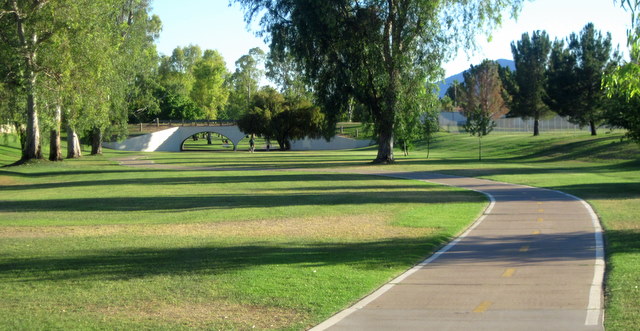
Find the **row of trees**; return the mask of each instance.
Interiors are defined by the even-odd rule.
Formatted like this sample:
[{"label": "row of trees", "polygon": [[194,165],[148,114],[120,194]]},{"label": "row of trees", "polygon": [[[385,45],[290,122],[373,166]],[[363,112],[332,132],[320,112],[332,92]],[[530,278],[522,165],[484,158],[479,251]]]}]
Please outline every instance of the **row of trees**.
[{"label": "row of trees", "polygon": [[[499,23],[507,6],[514,13],[520,9],[523,0],[360,0],[313,1],[301,0],[235,0],[245,8],[248,21],[260,14],[264,34],[271,43],[269,57],[254,49],[236,63],[236,73],[228,73],[219,54],[210,50],[202,51],[195,46],[176,49],[172,55],[158,58],[153,43],[160,28],[159,18],[150,16],[148,0],[34,0],[30,1],[0,0],[0,54],[2,77],[0,109],[4,122],[16,123],[23,131],[23,159],[40,158],[40,125],[52,130],[52,151],[59,151],[59,128],[64,122],[71,140],[77,140],[78,132],[92,132],[94,152],[98,152],[102,135],[119,133],[131,112],[139,119],[160,114],[172,118],[240,118],[242,113],[262,109],[258,104],[257,62],[266,61],[268,75],[280,85],[284,100],[279,107],[286,109],[312,109],[311,105],[297,103],[308,89],[324,115],[323,132],[333,131],[337,122],[359,110],[363,119],[372,121],[378,140],[378,154],[374,162],[393,162],[394,141],[408,142],[424,132],[423,118],[431,118],[437,104],[428,81],[438,81],[442,74],[441,62],[461,46],[472,47],[477,32],[487,32]],[[555,71],[560,78],[564,69],[585,62],[578,48],[573,48],[571,38],[566,49],[563,44],[551,44],[542,32],[512,45],[517,68],[515,73],[500,73],[510,97],[507,101],[513,111],[538,119],[548,107],[574,102],[526,85],[535,83],[547,87]],[[634,27],[629,32],[632,61],[613,68],[607,86],[609,96],[622,96],[631,106],[640,93],[638,85],[638,1],[623,0],[621,4],[632,12]],[[535,53],[546,54],[557,52],[543,60],[543,71],[536,67]],[[626,110],[618,119],[625,125],[630,121]],[[583,73],[572,72],[573,77],[590,76]],[[550,58],[555,60],[553,70],[549,69]],[[78,150],[70,143],[69,151]],[[79,155],[70,151],[70,158]],[[536,79],[544,70],[544,77]]]},{"label": "row of trees", "polygon": [[228,72],[225,61],[217,50],[207,50],[203,52],[199,46],[193,45],[184,47],[176,47],[170,56],[164,55],[159,58],[154,73],[145,80],[139,82],[139,88],[143,92],[135,106],[130,113],[130,122],[147,122],[157,117],[165,119],[180,120],[216,119],[223,120],[235,120],[248,109],[252,95],[256,92],[264,74],[259,65],[264,62],[265,54],[261,49],[257,48],[252,49],[236,61],[236,70],[232,73]]},{"label": "row of trees", "polygon": [[[232,73],[228,72],[223,59],[217,51],[207,50],[203,53],[198,46],[191,45],[187,47],[177,47],[170,56],[160,56],[158,70],[151,80],[144,83],[143,87],[149,89],[150,100],[131,113],[131,121],[149,121],[157,116],[164,119],[185,120],[211,119],[224,120],[235,120],[243,131],[249,134],[262,136],[268,141],[272,139],[278,142],[280,149],[289,150],[291,139],[300,139],[310,137],[330,136],[335,131],[324,126],[324,117],[319,108],[313,104],[313,97],[304,81],[289,58],[278,58],[264,53],[260,48],[254,48],[235,62],[236,70]],[[270,86],[258,87],[265,75],[280,86],[280,91]],[[266,71],[260,68],[264,65]]]},{"label": "row of trees", "polygon": [[80,157],[79,132],[91,131],[92,143],[92,153],[101,153],[101,141],[104,134],[116,134],[123,131],[126,124],[128,105],[137,93],[136,82],[149,73],[154,65],[155,47],[153,43],[162,25],[157,17],[149,15],[149,5],[147,0],[106,0],[102,1],[80,0],[35,0],[31,1],[1,0],[0,5],[0,111],[3,123],[12,123],[19,130],[22,146],[22,160],[42,158],[40,135],[42,129],[49,130],[51,145],[49,159],[61,160],[60,135],[61,126],[66,128],[68,139],[68,158]]},{"label": "row of trees", "polygon": [[505,115],[534,119],[534,135],[539,135],[539,120],[555,113],[568,118],[572,122],[581,126],[589,126],[592,135],[596,135],[598,127],[604,124],[614,127],[627,127],[621,115],[638,100],[621,98],[618,94],[611,94],[603,84],[603,80],[612,74],[620,65],[621,57],[612,47],[610,34],[604,35],[595,29],[594,24],[588,23],[579,34],[573,33],[565,40],[556,40],[552,42],[544,31],[523,34],[521,40],[511,43],[516,70],[512,72],[509,68],[500,67],[496,62],[487,60],[464,73],[464,83],[458,86],[451,86],[443,103],[448,104],[448,99],[454,99],[469,119],[468,129],[480,136],[488,134],[493,126],[493,121]]}]

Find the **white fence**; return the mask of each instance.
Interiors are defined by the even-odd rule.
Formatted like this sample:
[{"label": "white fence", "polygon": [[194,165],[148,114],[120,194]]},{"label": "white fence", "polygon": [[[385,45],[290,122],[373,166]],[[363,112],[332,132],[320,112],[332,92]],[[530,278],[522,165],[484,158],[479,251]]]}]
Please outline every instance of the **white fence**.
[{"label": "white fence", "polygon": [[[496,120],[496,126],[493,131],[500,132],[533,132],[534,123],[533,119],[524,120],[520,118],[503,118]],[[539,128],[541,132],[558,131],[589,131],[589,126],[581,128],[578,125],[571,123],[566,119],[556,115],[555,117],[539,121]],[[439,123],[442,130],[453,132],[464,132],[463,126],[466,122],[466,118],[459,112],[441,112],[439,118]]]}]

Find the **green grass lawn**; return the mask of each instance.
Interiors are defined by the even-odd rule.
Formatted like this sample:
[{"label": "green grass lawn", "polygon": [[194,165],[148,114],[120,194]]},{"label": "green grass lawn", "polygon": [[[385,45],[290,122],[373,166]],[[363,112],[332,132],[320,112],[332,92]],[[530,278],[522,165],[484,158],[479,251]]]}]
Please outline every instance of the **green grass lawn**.
[{"label": "green grass lawn", "polygon": [[[483,139],[483,162],[478,162],[478,138],[462,134],[438,134],[431,150],[430,158],[426,159],[426,147],[420,144],[407,158],[396,152],[397,164],[381,167],[395,170],[412,171],[432,171],[461,176],[470,176],[560,190],[585,199],[593,206],[600,218],[605,229],[607,260],[606,298],[606,327],[611,330],[628,330],[640,325],[640,258],[640,174],[640,147],[634,143],[622,140],[622,132],[602,133],[594,138],[585,133],[542,133],[542,137],[533,137],[527,133],[493,133]],[[372,148],[347,152],[326,152],[280,153],[279,159],[263,154],[250,155],[245,153],[234,154],[223,161],[217,158],[204,158],[194,155],[188,158],[160,157],[154,159],[161,163],[206,166],[221,166],[226,162],[237,167],[248,167],[254,166],[280,168],[371,167],[366,162],[374,158],[375,152]]]},{"label": "green grass lawn", "polygon": [[398,166],[407,170],[431,170],[454,175],[477,177],[560,190],[585,199],[593,206],[605,229],[607,267],[606,284],[606,308],[605,325],[608,330],[633,330],[640,324],[640,225],[640,146],[634,143],[620,140],[621,133],[604,134],[594,137],[583,134],[544,134],[538,138],[526,134],[493,134],[484,138],[483,162],[477,162],[477,138],[463,135],[440,136],[432,152],[435,156],[431,161],[420,158],[427,153],[423,150],[416,151],[413,156],[401,160]]},{"label": "green grass lawn", "polygon": [[[485,198],[476,193],[417,182],[371,176],[302,171],[262,171],[241,169],[225,171],[198,171],[147,169],[120,166],[110,159],[131,154],[108,151],[104,156],[69,160],[60,163],[40,162],[0,169],[0,325],[7,329],[179,329],[201,328],[222,329],[303,329],[319,322],[352,303],[422,259],[473,221],[486,204]],[[151,154],[147,156],[179,163],[180,157],[208,159],[255,153],[222,153],[179,153]],[[5,162],[19,154],[15,146],[0,147]],[[264,153],[274,161],[279,162],[279,153]],[[221,161],[228,169],[237,161]]]},{"label": "green grass lawn", "polygon": [[[15,328],[173,328],[301,329],[317,323],[398,274],[470,223],[486,204],[483,197],[473,193],[416,182],[368,176],[331,173],[326,170],[372,167],[366,163],[375,157],[375,148],[350,151],[295,152],[226,152],[136,153],[156,162],[178,166],[219,167],[225,171],[186,171],[121,167],[111,160],[131,153],[109,152],[104,156],[65,161],[61,163],[38,162],[0,170],[0,325]],[[640,325],[640,205],[640,148],[635,144],[621,141],[619,132],[592,137],[584,134],[545,134],[541,135],[493,133],[483,139],[483,162],[477,162],[477,138],[461,134],[438,134],[428,161],[422,144],[406,158],[397,153],[398,163],[379,167],[406,171],[435,171],[557,189],[586,199],[595,209],[604,224],[607,247],[606,325],[609,330],[630,330]],[[0,163],[9,164],[20,154],[14,143],[0,138]],[[276,171],[258,171],[265,167]]]}]

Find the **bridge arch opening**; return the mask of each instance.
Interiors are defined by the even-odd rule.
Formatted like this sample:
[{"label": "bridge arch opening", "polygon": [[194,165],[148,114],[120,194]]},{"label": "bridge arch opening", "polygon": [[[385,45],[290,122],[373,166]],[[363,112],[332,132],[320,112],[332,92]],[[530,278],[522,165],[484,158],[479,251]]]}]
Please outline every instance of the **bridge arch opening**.
[{"label": "bridge arch opening", "polygon": [[211,131],[202,131],[193,134],[182,141],[180,151],[232,151],[237,150],[237,146],[231,138],[223,134]]}]

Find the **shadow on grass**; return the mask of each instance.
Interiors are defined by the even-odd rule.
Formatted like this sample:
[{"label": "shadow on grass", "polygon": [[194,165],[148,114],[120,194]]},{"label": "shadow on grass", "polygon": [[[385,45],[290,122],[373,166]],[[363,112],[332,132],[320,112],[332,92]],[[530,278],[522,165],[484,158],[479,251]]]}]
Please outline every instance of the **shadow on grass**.
[{"label": "shadow on grass", "polygon": [[615,199],[619,200],[640,198],[640,182],[636,182],[634,183],[606,183],[586,184],[582,184],[559,186],[554,186],[553,189],[572,194],[573,195],[578,196],[584,199]]},{"label": "shadow on grass", "polygon": [[101,250],[89,255],[66,257],[16,258],[0,263],[0,279],[18,281],[44,281],[91,278],[126,279],[160,275],[201,274],[222,274],[263,265],[291,265],[300,264],[305,267],[317,267],[331,265],[350,265],[356,268],[369,270],[386,269],[393,267],[406,267],[417,262],[449,239],[443,236],[411,239],[406,238],[359,243],[298,243],[276,244],[257,242],[251,245],[219,246],[215,245],[191,248],[163,248],[115,249]]},{"label": "shadow on grass", "polygon": [[611,256],[613,254],[640,254],[640,229],[611,230],[607,229],[605,233],[606,235],[607,255]]},{"label": "shadow on grass", "polygon": [[508,158],[508,160],[524,160],[539,159],[531,162],[550,162],[576,160],[581,158],[585,158],[612,159],[626,160],[633,159],[633,155],[619,154],[624,152],[624,147],[632,143],[628,141],[621,141],[616,137],[607,137],[603,137],[571,142],[555,144],[543,150],[528,154],[512,158]]},{"label": "shadow on grass", "polygon": [[[244,175],[228,176],[216,174],[209,176],[186,176],[173,170],[163,170],[159,172],[165,173],[175,174],[175,177],[164,176],[160,177],[141,178],[141,177],[121,179],[88,180],[59,182],[0,186],[0,191],[15,191],[37,189],[66,188],[71,187],[102,186],[133,185],[191,185],[214,184],[253,183],[284,182],[303,182],[324,181],[336,183],[335,187],[341,188],[339,183],[355,181],[376,180],[393,180],[374,176],[354,174],[334,174],[330,173],[322,174],[274,174],[271,172],[264,175]],[[153,173],[158,171],[152,170],[134,170],[123,172],[100,172],[101,174],[112,173],[120,173],[124,175],[139,173]],[[24,177],[32,177],[33,174],[27,174],[3,171],[0,171],[0,175],[4,174],[13,176]],[[86,172],[78,171],[74,171],[74,175],[89,175],[94,174],[90,171]],[[36,174],[36,177],[45,177],[48,175]],[[66,172],[55,175],[70,175]],[[50,173],[48,176],[54,175]]]},{"label": "shadow on grass", "polygon": [[226,194],[207,194],[187,196],[118,197],[100,198],[42,199],[15,201],[0,201],[0,210],[20,212],[49,211],[119,211],[188,210],[211,209],[254,208],[289,207],[296,206],[323,206],[410,203],[443,203],[474,202],[483,201],[482,197],[476,193],[438,190],[421,191],[417,190],[405,190],[400,192],[396,191],[379,192],[375,191],[341,192],[327,194],[317,193],[282,194],[256,194],[250,195]]},{"label": "shadow on grass", "polygon": [[[593,165],[585,166],[578,166],[571,164],[564,166],[532,167],[515,167],[503,168],[505,162],[501,160],[477,162],[469,162],[462,160],[433,160],[429,161],[423,160],[404,160],[399,164],[406,165],[445,166],[442,169],[434,170],[434,172],[450,175],[466,177],[476,177],[498,175],[528,175],[547,174],[551,175],[556,174],[572,173],[593,174],[599,173],[606,174],[619,172],[640,171],[640,161],[631,161],[614,164]],[[468,165],[470,168],[461,168],[460,165]],[[509,163],[517,166],[519,163]],[[473,166],[479,166],[474,169]]]},{"label": "shadow on grass", "polygon": [[[451,238],[440,235],[421,238],[405,238],[353,243],[291,243],[277,244],[257,242],[249,245],[218,246],[214,245],[189,248],[165,248],[103,249],[82,256],[54,257],[12,258],[0,263],[0,279],[19,282],[32,281],[50,281],[74,279],[127,279],[161,275],[223,274],[264,265],[315,267],[335,265],[349,265],[356,269],[377,270],[408,267],[420,261]],[[468,237],[433,263],[435,268],[450,264],[459,265],[463,263],[491,263],[504,262],[522,264],[546,262],[572,262],[577,263],[594,260],[593,233],[577,232],[534,236],[508,236],[498,238]],[[519,254],[517,250],[525,244],[530,246],[529,254]]]}]

